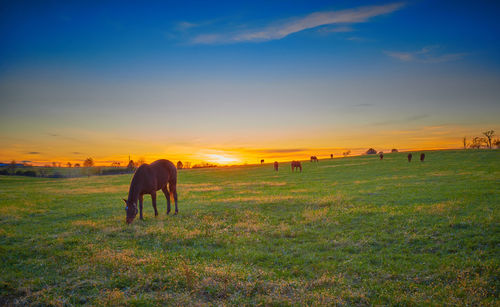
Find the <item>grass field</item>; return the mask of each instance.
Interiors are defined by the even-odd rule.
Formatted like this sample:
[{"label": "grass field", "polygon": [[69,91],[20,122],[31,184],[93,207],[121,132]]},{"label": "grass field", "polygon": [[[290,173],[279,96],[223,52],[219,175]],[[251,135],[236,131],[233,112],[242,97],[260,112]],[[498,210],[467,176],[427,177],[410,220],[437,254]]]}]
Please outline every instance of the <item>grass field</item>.
[{"label": "grass field", "polygon": [[146,305],[151,304],[188,305],[379,305],[499,305],[500,268],[500,150],[482,150],[478,151],[428,151],[424,164],[416,159],[409,164],[404,153],[387,154],[382,162],[375,155],[320,161],[318,165],[305,161],[303,173],[290,173],[289,163],[282,163],[277,174],[270,165],[179,171],[179,216],[166,216],[166,202],[162,194],[158,194],[160,216],[155,219],[149,195],[145,199],[145,219],[126,226],[122,197],[126,197],[132,175],[53,179],[0,176],[0,305],[80,305]]}]

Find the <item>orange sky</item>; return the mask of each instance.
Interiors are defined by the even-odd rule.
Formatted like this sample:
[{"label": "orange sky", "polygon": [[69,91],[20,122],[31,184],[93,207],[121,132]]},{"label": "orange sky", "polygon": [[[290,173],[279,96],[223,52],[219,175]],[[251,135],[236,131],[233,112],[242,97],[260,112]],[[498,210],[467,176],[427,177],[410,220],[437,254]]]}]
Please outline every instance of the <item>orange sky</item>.
[{"label": "orange sky", "polygon": [[408,150],[440,149],[461,148],[462,137],[480,135],[481,127],[463,127],[446,125],[416,127],[404,130],[386,130],[378,128],[361,131],[318,131],[313,129],[301,132],[282,131],[264,135],[245,135],[235,139],[229,132],[206,140],[198,139],[183,141],[187,136],[171,138],[171,142],[144,138],[122,137],[118,135],[77,131],[68,128],[65,134],[47,134],[29,138],[34,134],[21,131],[13,131],[7,135],[1,134],[3,146],[0,150],[0,161],[7,162],[12,160],[27,161],[35,165],[43,165],[53,162],[68,163],[82,163],[85,158],[92,157],[98,165],[109,165],[115,160],[126,166],[129,155],[133,161],[143,157],[148,163],[161,158],[172,160],[195,163],[208,162],[224,165],[259,163],[262,158],[267,162],[278,161],[289,161],[295,159],[307,159],[312,155],[327,159],[333,153],[335,158],[341,156],[344,151],[351,150],[351,155],[361,154],[371,147],[379,151],[389,152],[394,147],[401,151]]}]

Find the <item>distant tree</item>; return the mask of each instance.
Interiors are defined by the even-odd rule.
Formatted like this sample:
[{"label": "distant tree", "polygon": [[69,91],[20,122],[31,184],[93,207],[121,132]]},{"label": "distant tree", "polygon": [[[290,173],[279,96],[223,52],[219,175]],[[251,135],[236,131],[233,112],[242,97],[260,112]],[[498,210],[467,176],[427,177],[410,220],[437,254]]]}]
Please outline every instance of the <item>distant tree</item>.
[{"label": "distant tree", "polygon": [[57,162],[52,162],[52,167],[55,167],[53,168],[57,167]]},{"label": "distant tree", "polygon": [[377,154],[377,151],[375,149],[371,148],[369,148],[366,152],[366,154],[370,154],[368,155],[373,154]]},{"label": "distant tree", "polygon": [[330,154],[330,158],[333,159],[333,154]]},{"label": "distant tree", "polygon": [[494,145],[498,148],[500,148],[500,139],[496,139],[493,141],[493,145]]},{"label": "distant tree", "polygon": [[74,166],[75,168],[79,168],[80,166],[80,164],[79,163],[75,163]]},{"label": "distant tree", "polygon": [[135,165],[133,160],[129,160],[129,162],[127,166],[127,170],[132,171],[135,169]]},{"label": "distant tree", "polygon": [[114,167],[119,167],[120,166],[120,162],[115,161],[111,163],[111,166]]},{"label": "distant tree", "polygon": [[391,153],[397,153],[398,151],[398,149],[394,148],[391,150]]},{"label": "distant tree", "polygon": [[343,152],[343,156],[346,157],[352,152],[350,150],[346,150],[348,151]]},{"label": "distant tree", "polygon": [[67,162],[67,167],[70,168],[72,167],[72,164],[69,162]]},{"label": "distant tree", "polygon": [[186,162],[185,161],[184,168],[190,169],[188,168],[191,168],[191,162]]},{"label": "distant tree", "polygon": [[467,150],[467,138],[464,136],[462,140],[463,144],[464,151],[466,148]]},{"label": "distant tree", "polygon": [[495,133],[494,130],[490,130],[482,133],[486,138],[486,140],[485,140],[488,147],[490,150],[492,147],[492,138]]},{"label": "distant tree", "polygon": [[17,168],[17,164],[15,160],[12,160],[9,165],[8,167],[9,173],[14,174],[15,174],[16,168]]},{"label": "distant tree", "polygon": [[136,167],[138,167],[146,163],[145,159],[144,157],[140,157],[135,164]]},{"label": "distant tree", "polygon": [[470,148],[475,149],[479,149],[486,141],[487,140],[481,137],[474,137],[472,140],[472,141],[469,146]]},{"label": "distant tree", "polygon": [[94,166],[94,161],[93,159],[89,157],[89,158],[86,159],[83,164],[84,167],[90,167]]},{"label": "distant tree", "polygon": [[180,161],[178,161],[177,164],[177,169],[182,169],[183,167],[183,163]]}]

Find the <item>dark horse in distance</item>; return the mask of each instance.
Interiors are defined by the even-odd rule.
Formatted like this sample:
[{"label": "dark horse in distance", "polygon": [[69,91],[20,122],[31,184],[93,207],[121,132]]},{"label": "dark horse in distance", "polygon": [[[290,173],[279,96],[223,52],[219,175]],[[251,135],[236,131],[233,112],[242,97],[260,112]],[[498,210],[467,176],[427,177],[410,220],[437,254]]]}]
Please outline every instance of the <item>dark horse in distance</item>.
[{"label": "dark horse in distance", "polygon": [[424,162],[425,158],[425,154],[423,153],[421,153],[420,157],[420,161],[423,162]]},{"label": "dark horse in distance", "polygon": [[140,219],[143,220],[143,194],[150,194],[152,199],[152,203],[156,217],[158,214],[156,203],[156,191],[161,189],[165,196],[167,201],[167,214],[169,214],[171,209],[170,204],[170,195],[173,196],[175,203],[175,214],[178,214],[178,201],[176,189],[177,177],[177,170],[174,164],[168,160],[162,159],[149,164],[143,164],[137,169],[132,179],[127,200],[123,199],[126,204],[126,221],[129,225],[133,221],[136,216],[138,211],[137,206],[137,201],[139,201]]},{"label": "dark horse in distance", "polygon": [[310,162],[318,162],[318,158],[315,156],[311,156],[310,158]]},{"label": "dark horse in distance", "polygon": [[274,170],[277,171],[278,171],[278,166],[279,166],[277,161],[275,161],[274,164]]},{"label": "dark horse in distance", "polygon": [[412,158],[412,153],[409,153],[407,157],[408,158],[408,162],[411,162]]},{"label": "dark horse in distance", "polygon": [[302,172],[302,168],[301,163],[300,161],[293,161],[292,160],[291,165],[292,172],[297,169],[300,169],[300,172]]}]

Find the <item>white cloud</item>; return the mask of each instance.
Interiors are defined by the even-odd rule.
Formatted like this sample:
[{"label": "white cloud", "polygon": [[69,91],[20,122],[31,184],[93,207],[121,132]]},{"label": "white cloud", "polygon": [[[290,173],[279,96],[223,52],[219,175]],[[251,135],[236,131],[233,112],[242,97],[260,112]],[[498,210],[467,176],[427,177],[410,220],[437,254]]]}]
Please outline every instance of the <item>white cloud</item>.
[{"label": "white cloud", "polygon": [[385,54],[389,56],[397,59],[404,62],[408,62],[433,63],[439,63],[459,60],[468,55],[467,53],[457,53],[439,54],[438,52],[439,46],[428,46],[419,50],[411,52],[388,51],[384,51]]},{"label": "white cloud", "polygon": [[[393,3],[391,4],[372,6],[367,6],[356,8],[336,11],[318,12],[312,13],[304,17],[290,19],[274,23],[266,27],[243,31],[239,31],[227,34],[218,33],[206,34],[200,34],[192,39],[190,43],[197,44],[234,43],[243,42],[260,42],[281,39],[291,34],[325,25],[343,25],[366,22],[371,18],[382,15],[391,13],[403,7],[405,3]],[[340,30],[346,31],[347,27],[339,27]]]}]

